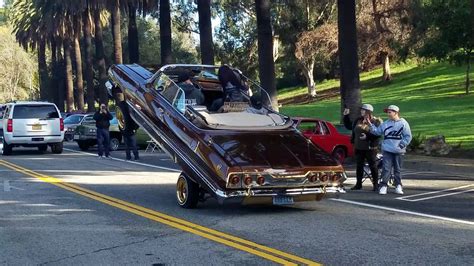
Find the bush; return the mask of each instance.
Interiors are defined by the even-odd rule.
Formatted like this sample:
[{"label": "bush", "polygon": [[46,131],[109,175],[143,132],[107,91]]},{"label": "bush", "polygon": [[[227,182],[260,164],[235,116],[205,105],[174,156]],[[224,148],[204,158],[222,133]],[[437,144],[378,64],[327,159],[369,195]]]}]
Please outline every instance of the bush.
[{"label": "bush", "polygon": [[410,151],[411,150],[416,150],[422,148],[422,146],[426,140],[426,136],[425,136],[420,133],[416,134],[418,135],[413,136],[413,137],[408,147]]}]

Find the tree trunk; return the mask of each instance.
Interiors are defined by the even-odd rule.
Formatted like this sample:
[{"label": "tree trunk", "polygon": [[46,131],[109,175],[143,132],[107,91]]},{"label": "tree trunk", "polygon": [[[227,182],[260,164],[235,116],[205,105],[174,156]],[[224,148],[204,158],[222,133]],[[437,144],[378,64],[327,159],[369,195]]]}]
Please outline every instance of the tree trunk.
[{"label": "tree trunk", "polygon": [[85,74],[87,90],[87,111],[92,113],[95,109],[95,91],[93,79],[93,60],[92,41],[91,18],[90,10],[87,6],[83,14],[83,24],[85,48],[85,57],[86,63],[85,68]]},{"label": "tree trunk", "polygon": [[49,97],[50,101],[54,102],[61,111],[63,111],[64,107],[61,108],[60,104],[58,100],[58,90],[59,86],[58,85],[58,80],[59,82],[56,72],[56,70],[58,62],[57,51],[57,47],[56,43],[53,38],[51,41],[51,83],[49,89]]},{"label": "tree trunk", "polygon": [[114,55],[115,63],[117,64],[121,64],[123,63],[122,54],[122,49],[121,28],[121,21],[120,4],[120,0],[114,0],[114,3],[112,8],[110,12],[111,14],[112,33],[113,37],[114,49]]},{"label": "tree trunk", "polygon": [[303,73],[305,76],[307,84],[308,90],[308,95],[313,98],[317,96],[317,94],[314,79],[314,61],[303,67]]},{"label": "tree trunk", "polygon": [[355,0],[338,0],[338,35],[339,51],[340,73],[341,111],[341,121],[342,119],[342,112],[345,107],[350,108],[351,119],[353,122],[359,114],[359,109],[361,105],[360,85],[358,63],[356,27],[355,4]]},{"label": "tree trunk", "polygon": [[270,8],[270,0],[255,0],[257,20],[258,46],[259,75],[260,81],[263,88],[269,93],[272,103],[271,103],[274,110],[278,111],[278,104],[276,87],[275,76],[275,67],[273,59],[273,43]]},{"label": "tree trunk", "polygon": [[139,61],[139,42],[137,24],[136,20],[137,8],[133,1],[129,1],[128,8],[128,41],[129,57],[130,63],[138,63]]},{"label": "tree trunk", "polygon": [[388,81],[392,80],[392,78],[391,74],[389,58],[388,53],[383,53],[383,81]]},{"label": "tree trunk", "polygon": [[43,100],[49,100],[48,85],[48,72],[46,60],[46,44],[45,40],[41,40],[39,43],[38,48],[38,70],[40,82],[40,99]]},{"label": "tree trunk", "polygon": [[466,79],[466,85],[465,90],[466,88],[466,94],[469,94],[470,92],[470,87],[471,85],[470,78],[471,62],[472,50],[471,50],[467,52],[467,62]]},{"label": "tree trunk", "polygon": [[201,53],[201,60],[203,64],[214,65],[214,53],[212,32],[211,17],[211,11],[210,7],[211,3],[211,0],[198,0],[197,3],[198,7],[199,19],[200,45]]},{"label": "tree trunk", "polygon": [[103,36],[102,27],[100,19],[100,10],[94,10],[95,35],[96,62],[96,65],[98,69],[99,79],[99,93],[100,103],[108,103],[108,94],[105,85],[105,83],[107,80],[106,66],[105,59],[103,41]]},{"label": "tree trunk", "polygon": [[56,41],[55,39],[56,45],[56,60],[57,60],[55,68],[53,71],[56,78],[57,93],[56,95],[59,103],[58,107],[60,111],[65,111],[65,102],[67,88],[66,90],[65,70],[65,66],[64,57],[62,51],[64,51],[64,46],[61,40],[57,39]]},{"label": "tree trunk", "polygon": [[161,66],[172,63],[172,48],[171,50],[172,42],[171,22],[170,5],[169,0],[160,0],[160,13],[159,17],[160,29],[161,56]]},{"label": "tree trunk", "polygon": [[81,17],[77,14],[74,18],[74,52],[76,68],[76,75],[77,105],[77,109],[82,112],[85,110],[84,105],[84,88],[82,62],[82,58],[80,42],[81,22]]},{"label": "tree trunk", "polygon": [[71,52],[71,48],[70,41],[68,40],[64,40],[64,55],[65,65],[66,87],[66,111],[68,112],[72,112],[74,108],[74,101],[73,82],[73,74],[72,65]]}]

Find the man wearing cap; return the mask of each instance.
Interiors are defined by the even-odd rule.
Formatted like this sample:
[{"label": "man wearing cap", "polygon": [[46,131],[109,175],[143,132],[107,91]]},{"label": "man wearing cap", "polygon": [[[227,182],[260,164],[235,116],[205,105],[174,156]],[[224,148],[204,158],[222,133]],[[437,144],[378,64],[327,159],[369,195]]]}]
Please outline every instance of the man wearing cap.
[{"label": "man wearing cap", "polygon": [[344,124],[347,129],[352,131],[351,142],[354,146],[354,151],[356,162],[356,185],[350,189],[353,190],[358,190],[362,189],[362,182],[364,171],[364,165],[366,160],[371,171],[373,186],[373,191],[377,191],[378,187],[378,170],[376,164],[376,158],[377,150],[380,141],[380,137],[370,133],[370,126],[368,121],[379,126],[382,122],[381,118],[372,117],[373,106],[369,104],[363,104],[360,111],[362,115],[353,122],[351,122],[349,116],[350,111],[346,108],[343,113],[344,115]]},{"label": "man wearing cap", "polygon": [[382,143],[383,159],[382,179],[379,194],[383,195],[387,194],[387,185],[393,167],[394,180],[396,188],[394,193],[403,194],[401,178],[401,167],[402,163],[401,156],[406,152],[406,148],[409,144],[412,138],[411,130],[409,124],[405,119],[400,117],[400,110],[398,106],[394,105],[389,105],[384,111],[388,116],[388,120],[387,120],[379,126],[371,124],[371,133],[378,135],[383,135],[384,139]]}]

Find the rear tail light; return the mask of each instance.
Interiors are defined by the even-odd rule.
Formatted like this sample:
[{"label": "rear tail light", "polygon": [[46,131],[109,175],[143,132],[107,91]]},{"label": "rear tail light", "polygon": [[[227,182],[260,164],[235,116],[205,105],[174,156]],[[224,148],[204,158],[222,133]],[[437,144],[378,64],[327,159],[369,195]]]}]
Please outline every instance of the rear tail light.
[{"label": "rear tail light", "polygon": [[329,178],[327,174],[325,173],[323,174],[319,177],[320,181],[324,182],[328,181]]},{"label": "rear tail light", "polygon": [[309,182],[316,182],[318,179],[318,175],[315,173],[311,174],[310,174],[308,178]]},{"label": "rear tail light", "polygon": [[251,185],[252,181],[253,181],[251,176],[250,175],[246,175],[243,181],[244,181],[244,184],[248,186]]},{"label": "rear tail light", "polygon": [[62,118],[60,118],[60,131],[64,131],[64,119]]},{"label": "rear tail light", "polygon": [[259,185],[263,185],[265,182],[265,177],[263,176],[258,176],[257,180],[257,184]]},{"label": "rear tail light", "polygon": [[240,178],[239,175],[233,174],[235,175],[231,175],[230,178],[230,182],[232,185],[236,185],[240,182]]},{"label": "rear tail light", "polygon": [[12,119],[8,119],[7,122],[7,132],[13,132],[13,121]]},{"label": "rear tail light", "polygon": [[338,173],[336,173],[331,176],[331,181],[335,182],[335,181],[339,180],[340,176],[340,174]]}]

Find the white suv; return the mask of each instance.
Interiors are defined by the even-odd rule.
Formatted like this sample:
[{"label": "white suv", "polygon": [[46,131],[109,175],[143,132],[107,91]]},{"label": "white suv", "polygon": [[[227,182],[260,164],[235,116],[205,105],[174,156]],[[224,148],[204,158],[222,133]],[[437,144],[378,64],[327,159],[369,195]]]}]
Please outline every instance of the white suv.
[{"label": "white suv", "polygon": [[64,131],[64,123],[59,111],[55,104],[46,102],[13,102],[6,105],[3,117],[3,155],[10,155],[13,147],[21,146],[28,147],[38,147],[38,151],[46,151],[49,144],[53,153],[62,153],[63,149]]}]

